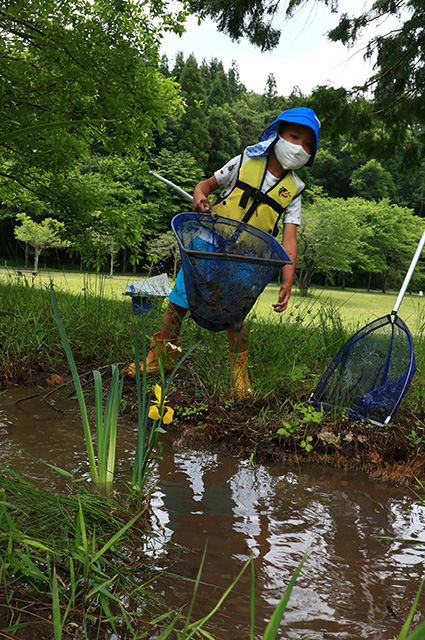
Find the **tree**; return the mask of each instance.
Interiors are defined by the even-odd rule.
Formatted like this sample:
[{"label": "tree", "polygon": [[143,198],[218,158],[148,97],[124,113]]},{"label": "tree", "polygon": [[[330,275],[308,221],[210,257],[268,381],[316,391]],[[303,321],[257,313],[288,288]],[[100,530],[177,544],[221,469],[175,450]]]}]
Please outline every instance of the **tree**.
[{"label": "tree", "polygon": [[240,76],[238,66],[236,60],[232,60],[231,66],[228,72],[228,82],[229,86],[230,98],[231,102],[240,99],[245,92],[246,94],[246,88],[244,84],[240,80]]},{"label": "tree", "polygon": [[212,143],[207,168],[207,174],[211,175],[240,152],[240,139],[236,129],[235,123],[228,109],[216,105],[209,110],[209,132]]},{"label": "tree", "polygon": [[21,222],[21,226],[15,228],[15,235],[18,240],[27,244],[33,247],[35,252],[34,259],[34,271],[38,271],[38,263],[41,252],[46,249],[53,247],[59,248],[69,246],[69,241],[61,239],[61,234],[65,226],[64,223],[58,221],[51,218],[45,218],[40,224],[34,221],[24,213],[19,213],[16,217],[17,221]]},{"label": "tree", "polygon": [[73,167],[82,155],[90,153],[95,143],[103,150],[125,152],[140,148],[146,150],[153,141],[153,130],[162,128],[164,115],[181,112],[181,103],[175,83],[159,72],[160,30],[180,30],[184,14],[169,15],[167,6],[156,3],[141,5],[134,0],[110,3],[103,0],[70,0],[66,2],[51,0],[36,2],[0,0],[0,188],[12,191],[11,182],[47,199],[53,199],[52,175],[63,175]]},{"label": "tree", "polygon": [[95,256],[90,262],[96,266],[96,270],[99,271],[105,259],[105,256],[109,256],[110,262],[109,277],[112,278],[114,269],[114,258],[118,251],[117,243],[113,236],[109,235],[104,235],[92,230],[90,235],[92,244],[95,252]]},{"label": "tree", "polygon": [[242,99],[230,105],[229,109],[235,123],[238,134],[240,139],[241,149],[258,141],[260,135],[264,129],[271,121],[264,123],[264,115],[259,105],[254,104],[254,99],[251,95],[248,99]]},{"label": "tree", "polygon": [[125,253],[125,262],[138,263],[143,256],[143,243],[156,234],[168,228],[169,221],[168,207],[163,198],[152,197],[155,192],[154,178],[148,175],[148,165],[129,156],[123,157],[94,155],[90,158],[84,160],[63,185],[61,194],[62,206],[62,215],[66,223],[68,237],[73,239],[72,253],[80,254],[85,262],[99,268],[107,254],[114,257],[120,249]]},{"label": "tree", "polygon": [[354,194],[359,196],[368,200],[373,200],[377,201],[383,198],[391,199],[395,191],[395,185],[391,174],[382,167],[381,163],[373,159],[365,163],[353,171],[350,182]]},{"label": "tree", "polygon": [[225,0],[189,0],[189,5],[193,12],[205,17],[210,16],[217,24],[219,30],[227,34],[234,40],[238,40],[242,37],[247,37],[250,42],[258,46],[264,51],[271,50],[277,45],[281,32],[272,26],[273,18],[277,12],[279,3],[274,0],[235,0],[231,2]]},{"label": "tree", "polygon": [[174,78],[178,81],[180,80],[180,76],[184,68],[185,64],[184,56],[183,52],[177,52],[175,58],[174,66],[171,73]]},{"label": "tree", "polygon": [[195,57],[190,54],[180,75],[180,81],[182,92],[186,105],[186,110],[180,122],[177,127],[178,133],[178,148],[182,151],[186,151],[195,155],[201,167],[205,170],[208,160],[208,153],[211,145],[211,141],[208,132],[208,120],[206,114],[207,96],[202,83],[202,78]]},{"label": "tree", "polygon": [[152,265],[159,263],[164,263],[170,260],[173,272],[173,279],[176,279],[178,267],[181,261],[178,243],[174,234],[173,231],[168,231],[160,235],[151,242],[149,244],[148,257],[151,261]]},{"label": "tree", "polygon": [[310,287],[313,277],[317,274],[324,274],[327,280],[333,281],[335,274],[341,275],[345,285],[345,277],[352,273],[354,264],[358,261],[360,256],[364,249],[364,243],[361,238],[361,228],[355,213],[355,209],[358,205],[350,199],[331,199],[322,195],[320,189],[313,191],[313,202],[304,206],[302,214],[302,222],[299,233],[296,281],[301,291],[305,295]]},{"label": "tree", "polygon": [[[185,151],[178,151],[172,154],[163,148],[158,155],[151,160],[151,167],[160,175],[166,178],[190,194],[192,193],[197,183],[203,179],[203,172],[194,156]],[[169,228],[172,218],[177,214],[188,208],[191,209],[191,204],[171,188],[167,186],[156,178],[149,176],[149,181],[147,181],[145,187],[149,202],[158,203],[162,210],[163,219],[164,223],[161,229],[162,232]]]},{"label": "tree", "polygon": [[270,73],[267,78],[264,93],[264,101],[267,109],[279,109],[278,98],[277,83],[274,74]]},{"label": "tree", "polygon": [[[396,287],[400,286],[412,258],[423,229],[423,221],[410,209],[390,203],[388,199],[383,199],[377,202],[356,198],[352,201],[357,201],[356,215],[359,225],[362,230],[362,237],[365,243],[365,249],[355,267],[369,274],[368,289],[373,276],[378,277],[383,294],[387,291],[390,286]],[[416,274],[420,273],[418,267]]]},{"label": "tree", "polygon": [[217,106],[221,106],[221,107],[230,102],[230,94],[228,80],[221,63],[213,75],[213,77],[208,95],[208,107]]},{"label": "tree", "polygon": [[356,166],[354,157],[347,151],[339,151],[338,149],[323,142],[320,146],[316,155],[313,165],[310,170],[311,181],[313,185],[321,186],[327,195],[331,197],[341,198],[346,198],[354,195],[350,183],[351,177]]}]

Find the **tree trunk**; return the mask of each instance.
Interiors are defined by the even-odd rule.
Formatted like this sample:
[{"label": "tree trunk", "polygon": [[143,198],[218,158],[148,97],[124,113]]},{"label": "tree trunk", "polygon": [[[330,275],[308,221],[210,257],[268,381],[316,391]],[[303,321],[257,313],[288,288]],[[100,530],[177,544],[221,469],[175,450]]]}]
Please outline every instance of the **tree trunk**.
[{"label": "tree trunk", "polygon": [[388,274],[385,274],[383,277],[382,289],[382,293],[386,294],[387,288]]},{"label": "tree trunk", "polygon": [[123,251],[122,264],[122,274],[124,275],[127,269],[129,258],[128,251],[126,247]]},{"label": "tree trunk", "polygon": [[368,277],[367,291],[370,292],[371,288],[371,286],[372,272],[370,271],[369,270]]},{"label": "tree trunk", "polygon": [[25,268],[28,268],[29,264],[29,243],[25,243],[25,259],[24,264]]},{"label": "tree trunk", "polygon": [[110,255],[110,271],[109,275],[111,279],[113,277],[114,265],[114,257],[112,253]]},{"label": "tree trunk", "polygon": [[34,265],[34,271],[36,271],[38,270],[38,266],[39,258],[41,252],[39,248],[35,248]]}]

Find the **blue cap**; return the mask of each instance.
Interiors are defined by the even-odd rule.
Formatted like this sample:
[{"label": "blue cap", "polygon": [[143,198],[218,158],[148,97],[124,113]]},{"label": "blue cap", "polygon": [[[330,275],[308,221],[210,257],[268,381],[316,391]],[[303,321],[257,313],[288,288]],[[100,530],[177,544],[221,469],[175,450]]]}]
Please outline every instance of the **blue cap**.
[{"label": "blue cap", "polygon": [[315,150],[307,164],[307,166],[312,164],[318,148],[319,140],[320,122],[314,111],[307,107],[301,107],[297,108],[294,108],[283,111],[263,132],[260,137],[260,142],[266,141],[277,135],[280,124],[286,122],[295,123],[305,125],[311,128],[315,134],[316,144]]}]

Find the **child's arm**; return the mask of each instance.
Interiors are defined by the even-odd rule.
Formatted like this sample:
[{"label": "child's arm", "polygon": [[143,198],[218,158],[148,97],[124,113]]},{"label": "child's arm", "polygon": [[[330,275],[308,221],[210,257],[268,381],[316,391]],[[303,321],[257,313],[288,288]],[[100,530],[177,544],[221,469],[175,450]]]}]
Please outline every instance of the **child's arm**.
[{"label": "child's arm", "polygon": [[197,212],[204,213],[206,209],[210,209],[211,207],[208,198],[210,194],[219,188],[218,182],[215,176],[211,176],[211,177],[205,180],[198,183],[194,190],[192,211]]},{"label": "child's arm", "polygon": [[283,224],[282,244],[292,260],[292,264],[287,264],[282,268],[283,282],[279,294],[278,303],[272,305],[276,312],[283,312],[287,307],[290,296],[294,278],[297,255],[297,225],[289,223]]}]

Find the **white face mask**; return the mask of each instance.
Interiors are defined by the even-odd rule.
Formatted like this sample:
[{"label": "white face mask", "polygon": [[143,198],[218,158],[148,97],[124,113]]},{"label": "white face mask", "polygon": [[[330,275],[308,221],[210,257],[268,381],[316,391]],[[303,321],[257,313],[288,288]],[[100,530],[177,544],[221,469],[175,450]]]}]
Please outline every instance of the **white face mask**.
[{"label": "white face mask", "polygon": [[306,164],[312,156],[306,152],[302,146],[289,142],[278,136],[278,139],[274,147],[275,154],[279,162],[284,169],[298,169]]}]

